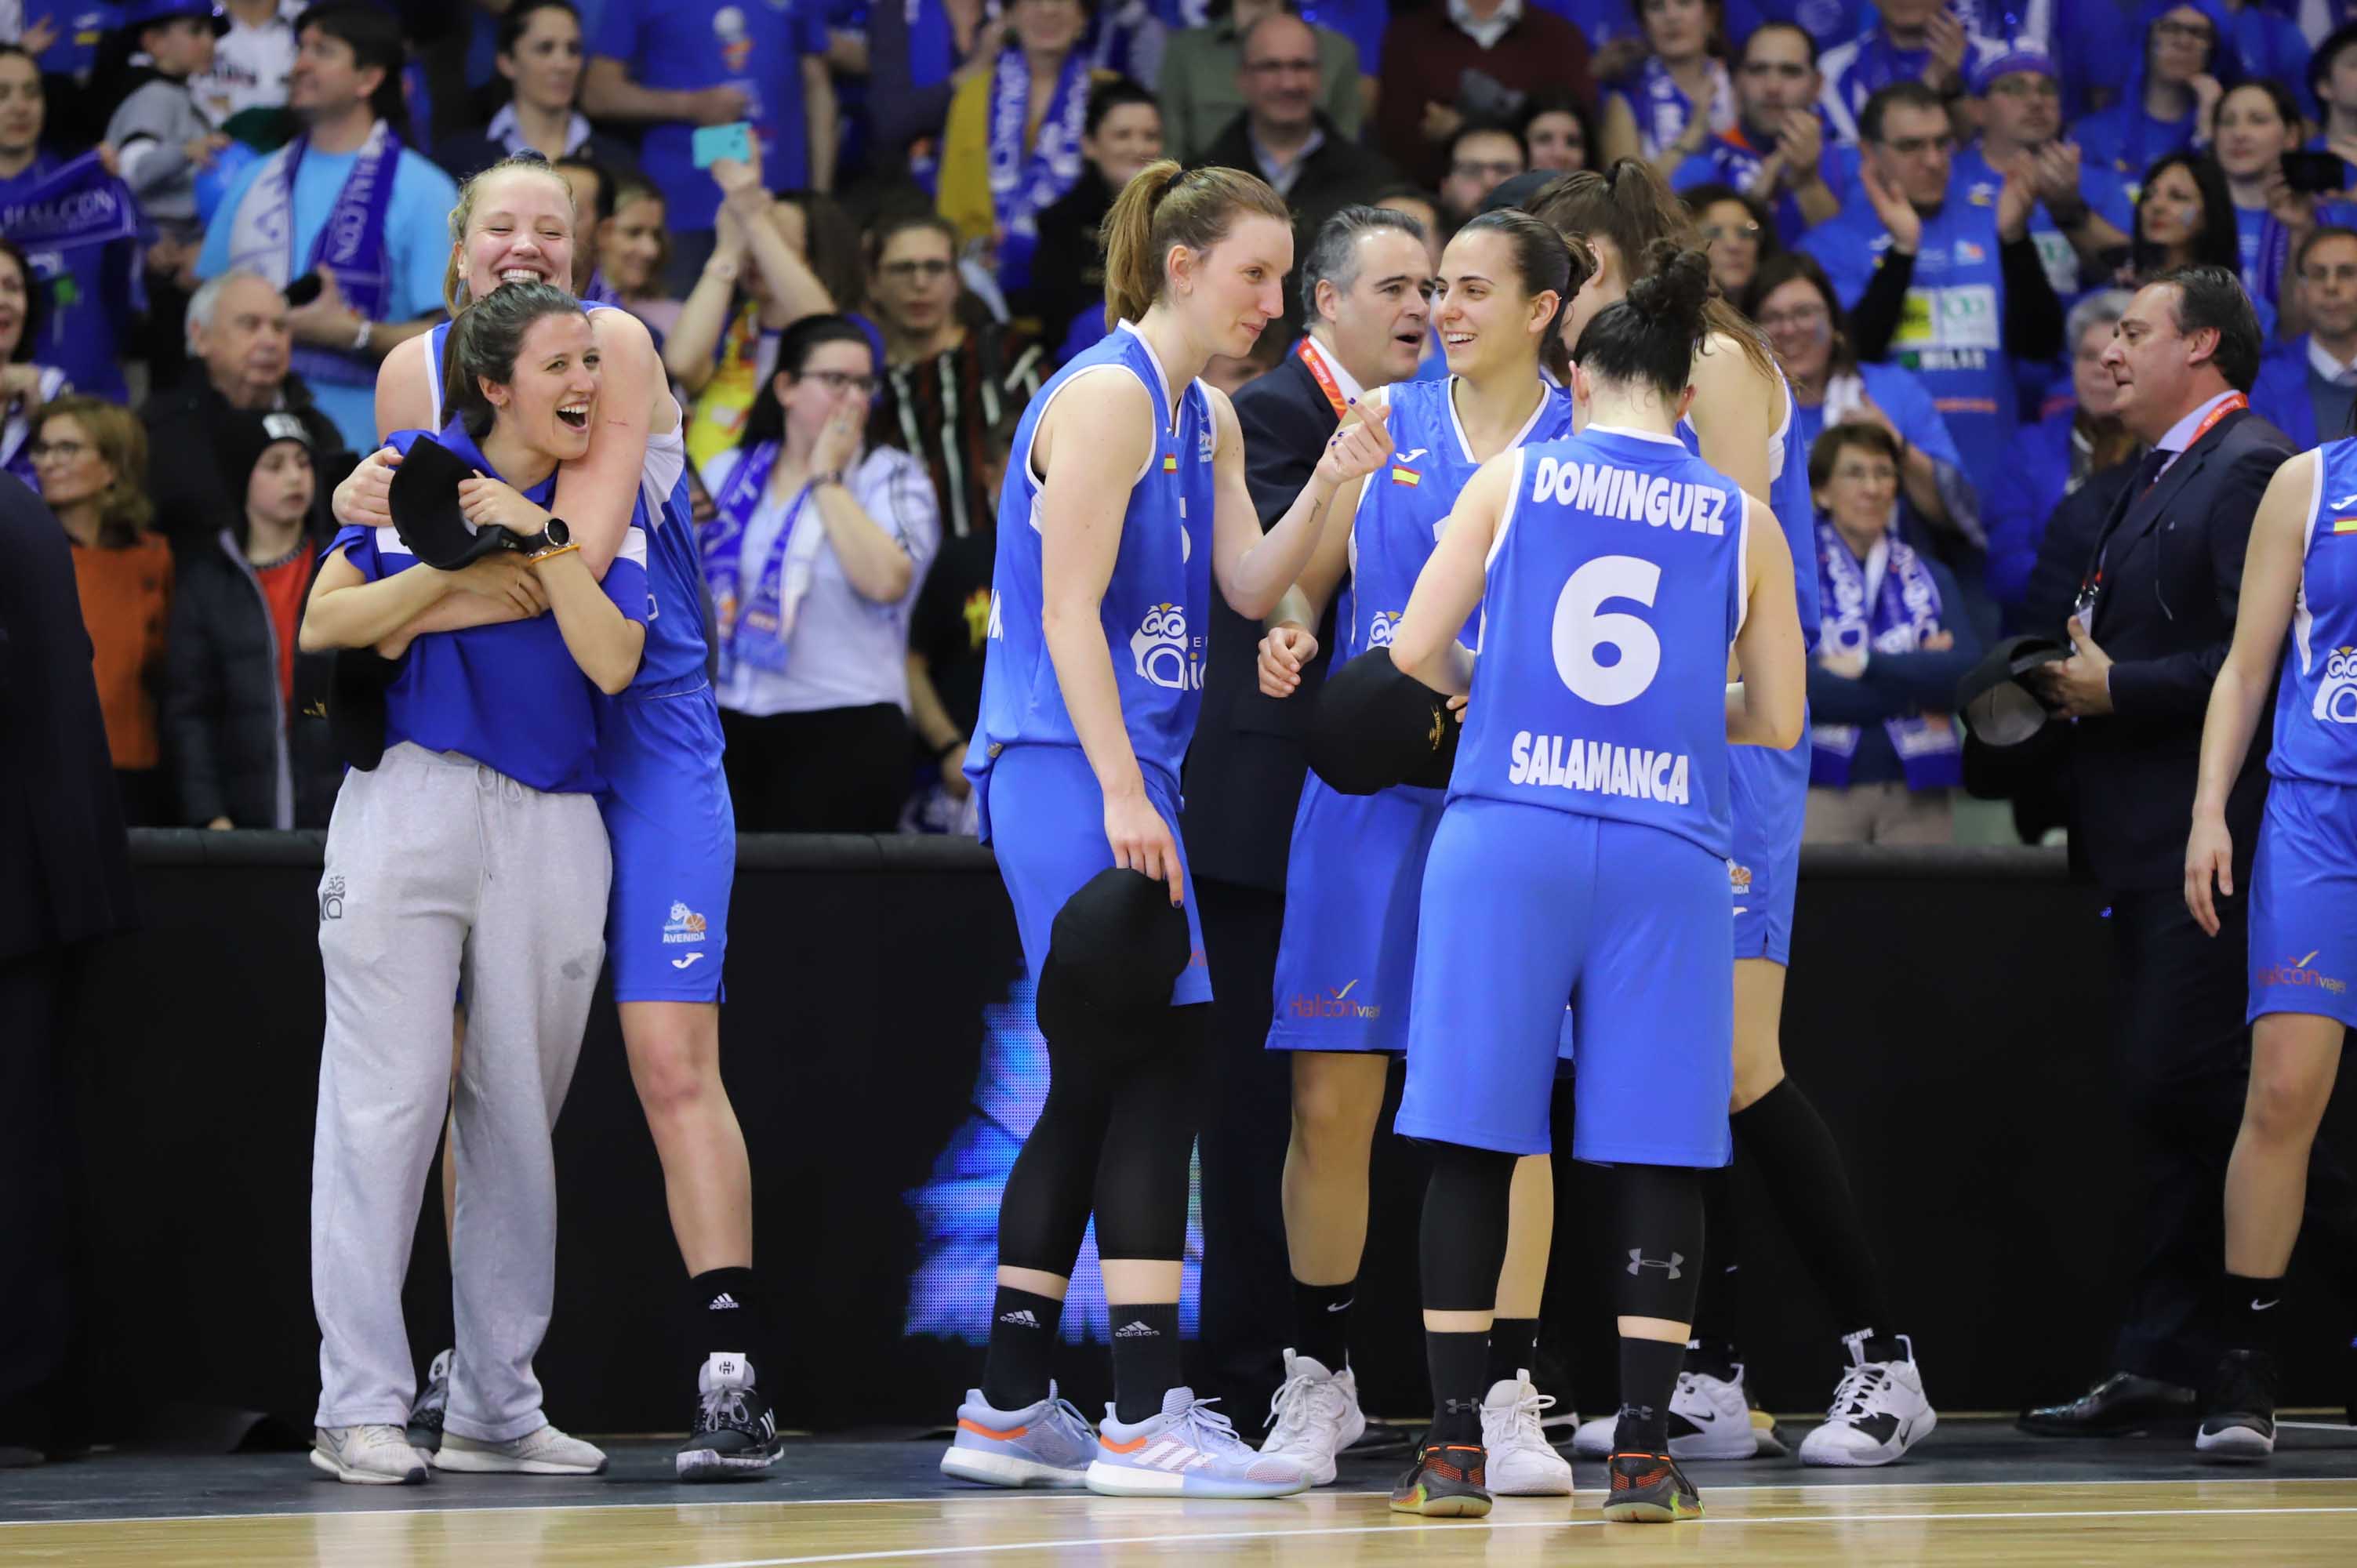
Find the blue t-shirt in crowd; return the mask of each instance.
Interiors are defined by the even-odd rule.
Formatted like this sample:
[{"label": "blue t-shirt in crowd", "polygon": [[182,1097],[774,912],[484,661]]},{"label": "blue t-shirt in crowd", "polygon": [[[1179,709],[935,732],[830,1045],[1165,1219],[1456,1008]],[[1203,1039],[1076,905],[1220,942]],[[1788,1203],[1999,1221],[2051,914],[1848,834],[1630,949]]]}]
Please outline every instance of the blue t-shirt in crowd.
[{"label": "blue t-shirt in crowd", "polygon": [[[1885,413],[1906,445],[1921,449],[1936,461],[1962,469],[1962,457],[1930,392],[1912,371],[1895,364],[1862,363],[1856,367],[1866,396]],[[1799,404],[1796,400],[1794,451],[1803,465],[1825,425],[1825,406]]]},{"label": "blue t-shirt in crowd", "polygon": [[[1678,165],[1671,184],[1681,194],[1697,185],[1716,182],[1747,191],[1763,162],[1763,155],[1747,141],[1738,127],[1735,134],[1713,135],[1700,151]],[[1841,207],[1847,207],[1857,184],[1861,156],[1858,147],[1837,144],[1827,126],[1819,163],[1819,174]],[[1789,189],[1778,188],[1772,206],[1778,240],[1784,248],[1795,246],[1810,226],[1795,197]]]},{"label": "blue t-shirt in crowd", "polygon": [[[2032,208],[2029,227],[2048,278],[2066,310],[2081,294],[2111,281],[2085,266],[2042,202]],[[2083,156],[2079,192],[2093,211],[2127,236],[2135,232],[2135,207],[2123,180],[2114,170]],[[1952,188],[1961,188],[1969,202],[1993,206],[2004,179],[1988,163],[1979,143],[1957,150],[1952,166]]]},{"label": "blue t-shirt in crowd", "polygon": [[[1889,360],[1913,370],[1929,390],[1963,457],[1962,467],[1977,489],[1986,491],[2007,460],[2007,446],[2019,423],[2013,360],[2002,344],[2003,293],[1994,196],[1985,202],[1972,198],[1962,181],[1952,178],[1948,199],[1938,213],[1927,216],[1901,317],[1889,349]],[[1870,205],[1859,202],[1808,233],[1799,248],[1816,257],[1832,279],[1845,309],[1854,309],[1891,242]]]},{"label": "blue t-shirt in crowd", "polygon": [[2138,105],[2120,104],[2083,118],[2072,128],[2072,135],[2082,149],[2083,166],[2108,166],[2119,175],[2132,199],[2141,191],[2141,184],[2152,164],[2168,154],[2191,148],[2196,119],[2190,112],[2180,120],[2164,121],[2148,114]]},{"label": "blue t-shirt in crowd", "polygon": [[45,75],[80,76],[92,70],[99,47],[107,34],[117,26],[117,6],[101,2],[51,5],[34,0],[23,8],[27,20],[38,20],[46,15],[57,29],[57,40],[37,59],[38,69]]},{"label": "blue t-shirt in crowd", "polygon": [[1856,38],[1867,27],[1872,7],[1863,0],[1728,0],[1725,7],[1725,32],[1738,47],[1761,24],[1771,21],[1794,24],[1809,33],[1821,51]]},{"label": "blue t-shirt in crowd", "polygon": [[[750,102],[747,116],[761,141],[764,180],[772,191],[805,188],[811,184],[802,59],[827,52],[826,0],[606,0],[605,16],[589,52],[618,60],[639,87],[660,91],[698,91],[728,84],[743,89]],[[641,147],[641,166],[653,184],[665,192],[669,224],[676,231],[702,231],[715,227],[720,194],[708,170],[695,167],[692,153],[693,124],[672,120],[649,125]]]},{"label": "blue t-shirt in crowd", "polygon": [[[74,390],[117,402],[127,401],[128,392],[121,369],[121,342],[133,318],[146,309],[141,242],[128,238],[62,250],[32,250],[27,256],[44,295],[42,317],[30,358],[64,371]],[[70,160],[44,151],[16,178],[0,178],[0,209],[27,199],[37,186]]]},{"label": "blue t-shirt in crowd", "polygon": [[[447,175],[423,156],[404,146],[397,162],[384,227],[391,284],[381,320],[403,323],[443,310],[443,286],[450,254],[448,216],[457,201],[457,188]],[[290,279],[307,272],[315,246],[359,155],[309,152],[302,158],[294,179]],[[339,383],[317,377],[307,378],[315,402],[335,424],[352,452],[369,452],[376,447],[372,371],[362,383]],[[231,266],[232,216],[269,160],[252,163],[230,188],[207,234],[196,271],[202,279],[219,275]]]}]

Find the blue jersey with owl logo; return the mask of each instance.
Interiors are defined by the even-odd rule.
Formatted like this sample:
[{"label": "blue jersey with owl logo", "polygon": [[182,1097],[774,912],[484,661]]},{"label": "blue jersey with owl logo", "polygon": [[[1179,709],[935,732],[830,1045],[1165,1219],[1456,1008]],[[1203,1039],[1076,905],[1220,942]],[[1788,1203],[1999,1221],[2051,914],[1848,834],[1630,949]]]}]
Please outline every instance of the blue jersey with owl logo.
[{"label": "blue jersey with owl logo", "polygon": [[1448,791],[1660,827],[1724,858],[1732,844],[1725,691],[1727,656],[1745,608],[1744,556],[1749,513],[1746,492],[1666,435],[1593,424],[1579,437],[1524,446],[1515,458],[1513,490],[1485,570],[1482,642]]},{"label": "blue jersey with owl logo", "polygon": [[[1374,648],[1388,646],[1424,565],[1432,553],[1458,495],[1479,468],[1457,413],[1453,393],[1456,377],[1439,381],[1398,382],[1384,389],[1394,450],[1392,459],[1364,479],[1351,529],[1349,588],[1338,604],[1338,659],[1347,660]],[[1572,431],[1572,402],[1558,387],[1543,382],[1543,395],[1530,418],[1507,448],[1567,436]],[[1480,622],[1478,610],[1459,636],[1468,647],[1475,646]]]},{"label": "blue jersey with owl logo", "polygon": [[2277,777],[2357,787],[2357,439],[2342,439],[2319,447],[2317,484],[2309,510],[2297,603],[2280,675],[2269,769]]},{"label": "blue jersey with owl logo", "polygon": [[1100,618],[1116,680],[1125,727],[1137,759],[1176,779],[1200,711],[1211,579],[1214,427],[1208,395],[1200,381],[1173,390],[1151,345],[1126,322],[1070,362],[1033,399],[1018,425],[1001,499],[980,716],[965,771],[981,778],[1001,747],[1010,744],[1078,745],[1044,636],[1040,479],[1031,456],[1039,420],[1074,381],[1114,367],[1144,384],[1156,413],[1153,447],[1127,493],[1114,566],[1100,605]]}]

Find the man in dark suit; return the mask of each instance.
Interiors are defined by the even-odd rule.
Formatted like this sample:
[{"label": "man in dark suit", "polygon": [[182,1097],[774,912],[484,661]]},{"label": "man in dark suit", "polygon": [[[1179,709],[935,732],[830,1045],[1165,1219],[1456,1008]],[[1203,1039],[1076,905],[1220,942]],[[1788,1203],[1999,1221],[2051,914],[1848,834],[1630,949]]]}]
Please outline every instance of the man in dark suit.
[{"label": "man in dark suit", "polygon": [[[1307,256],[1327,219],[1346,205],[1371,201],[1398,178],[1387,160],[1348,138],[1316,105],[1319,88],[1317,40],[1310,25],[1288,11],[1277,10],[1256,20],[1240,41],[1239,85],[1246,105],[1196,161],[1200,166],[1228,166],[1261,175],[1284,197],[1295,214],[1296,258]],[[1297,329],[1307,324],[1305,295],[1288,300],[1286,325]]]},{"label": "man in dark suit", "polygon": [[[2222,1180],[2244,1105],[2248,1067],[2244,897],[2219,899],[2220,935],[2204,936],[2183,902],[2183,871],[2202,725],[2212,683],[2232,639],[2249,533],[2262,493],[2292,448],[2281,432],[2246,409],[2263,341],[2252,307],[2233,274],[2213,265],[2171,269],[2138,291],[2103,360],[2121,390],[2120,417],[2150,448],[2103,521],[2067,630],[2075,655],[2040,672],[2048,700],[2074,721],[2066,759],[2073,867],[2102,888],[2109,905],[2118,1022],[2117,1060],[2136,1141],[2144,1248],[2108,1376],[2075,1402],[2026,1412],[2024,1428],[2050,1435],[2104,1435],[2197,1415],[2197,1390],[2219,1360],[2208,1326],[2222,1251]],[[2234,888],[2246,890],[2266,789],[2266,736],[2254,745],[2226,809],[2237,842]],[[2319,1156],[2309,1190],[2310,1221],[2341,1237],[2352,1194],[2346,1175]]]},{"label": "man in dark suit", "polygon": [[70,1406],[61,1392],[74,1315],[69,1278],[70,1132],[64,1018],[68,984],[82,944],[128,927],[133,908],[124,832],[91,670],[92,646],[81,620],[69,541],[38,497],[14,478],[0,474],[0,1465],[31,1462],[71,1437],[59,1431],[50,1413]]},{"label": "man in dark suit", "polygon": [[[1307,690],[1281,702],[1257,691],[1258,626],[1214,597],[1202,703],[1184,776],[1182,827],[1214,987],[1212,1080],[1220,1086],[1200,1135],[1204,1240],[1198,1379],[1235,1409],[1261,1409],[1279,1382],[1284,1328],[1270,1308],[1287,1263],[1278,1196],[1290,1122],[1287,1063],[1265,1051],[1291,829],[1306,768]],[[1434,273],[1420,223],[1394,211],[1354,205],[1329,219],[1298,265],[1311,331],[1279,367],[1244,386],[1234,398],[1254,502],[1265,530],[1282,518],[1308,479],[1349,403],[1365,391],[1414,374],[1427,332]],[[1323,677],[1323,656],[1304,671],[1306,689]],[[1330,613],[1319,646],[1332,642]]]}]

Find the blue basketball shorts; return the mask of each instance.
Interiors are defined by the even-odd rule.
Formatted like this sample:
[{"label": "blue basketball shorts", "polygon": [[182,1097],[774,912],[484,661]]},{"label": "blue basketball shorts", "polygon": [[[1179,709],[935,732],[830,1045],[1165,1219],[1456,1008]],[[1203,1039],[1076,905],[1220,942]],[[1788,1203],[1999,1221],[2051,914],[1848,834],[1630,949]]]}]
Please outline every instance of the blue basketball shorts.
[{"label": "blue basketball shorts", "polygon": [[1273,1023],[1265,1042],[1270,1049],[1398,1052],[1406,1049],[1425,863],[1445,800],[1441,790],[1399,787],[1361,797],[1339,793],[1311,773],[1305,781],[1291,840],[1281,940],[1275,971]]},{"label": "blue basketball shorts", "polygon": [[1405,1092],[1394,1127],[1403,1135],[1526,1155],[1550,1151],[1549,1103],[1569,996],[1577,1040],[1574,1155],[1584,1161],[1718,1167],[1730,1159],[1733,924],[1724,895],[1726,860],[1668,831],[1514,802],[1459,797],[1448,804],[1426,865]]},{"label": "blue basketball shorts", "polygon": [[715,695],[700,676],[674,691],[644,695],[630,691],[599,705],[599,767],[606,784],[597,798],[612,849],[614,870],[608,918],[607,941],[616,1002],[664,1001],[716,1003],[725,999],[723,978],[736,854],[736,823],[722,762],[724,746]]},{"label": "blue basketball shorts", "polygon": [[2248,931],[2249,1019],[2270,1014],[2306,1014],[2330,1017],[2357,1028],[2357,1007],[2351,987],[2357,983],[2357,789],[2306,779],[2272,779],[2255,851]]},{"label": "blue basketball shorts", "polygon": [[1810,768],[1810,745],[1805,727],[1800,741],[1787,752],[1752,746],[1729,746],[1732,846],[1726,871],[1734,920],[1734,956],[1788,963]]},{"label": "blue basketball shorts", "polygon": [[[1066,901],[1086,883],[1115,864],[1104,832],[1103,794],[1085,755],[1079,747],[1051,745],[1005,746],[978,783],[983,841],[991,844],[1014,909],[1028,972],[1038,979],[1049,949],[1052,923]],[[1195,892],[1189,874],[1181,876],[1192,958],[1172,989],[1172,1006],[1210,1002],[1211,993]],[[1182,868],[1186,852],[1179,837],[1179,800],[1175,780],[1155,767],[1142,767],[1148,797],[1179,844]]]}]

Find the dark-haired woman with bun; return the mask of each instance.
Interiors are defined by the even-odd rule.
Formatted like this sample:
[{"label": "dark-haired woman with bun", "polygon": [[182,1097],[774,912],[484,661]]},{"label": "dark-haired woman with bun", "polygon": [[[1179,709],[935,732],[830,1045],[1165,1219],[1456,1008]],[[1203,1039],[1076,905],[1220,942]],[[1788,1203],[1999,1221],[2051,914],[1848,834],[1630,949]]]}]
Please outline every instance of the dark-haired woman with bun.
[{"label": "dark-haired woman with bun", "polygon": [[[1442,791],[1402,784],[1367,796],[1341,794],[1312,773],[1303,785],[1291,841],[1269,1049],[1291,1052],[1294,1116],[1284,1176],[1284,1208],[1294,1285],[1294,1335],[1265,1449],[1299,1460],[1319,1486],[1334,1479],[1337,1456],[1365,1431],[1347,1357],[1349,1316],[1368,1224],[1369,1159],[1393,1058],[1407,1048],[1423,867],[1442,806]],[[1274,698],[1292,697],[1318,647],[1313,630],[1339,589],[1338,662],[1387,646],[1453,501],[1482,463],[1524,446],[1572,434],[1572,401],[1544,369],[1565,366],[1558,320],[1593,264],[1551,227],[1517,209],[1474,217],[1445,249],[1432,317],[1452,373],[1445,380],[1395,383],[1363,399],[1385,407],[1397,456],[1386,470],[1341,487],[1317,553],[1274,617],[1261,650],[1261,690]],[[1569,1495],[1571,1466],[1544,1438],[1540,1412],[1551,1402],[1528,1382],[1552,1222],[1552,1168],[1542,1155],[1520,1174],[1509,1262],[1497,1285],[1498,1328],[1485,1380],[1484,1429],[1497,1490],[1514,1495]],[[1470,646],[1480,629],[1468,621],[1459,635]]]},{"label": "dark-haired woman with bun", "polygon": [[[425,1173],[452,1101],[460,1191],[452,1261],[456,1349],[436,1469],[541,1475],[597,1473],[605,1455],[548,1423],[532,1364],[553,1307],[556,1203],[550,1133],[574,1069],[600,967],[612,856],[599,809],[599,697],[630,686],[646,646],[649,597],[643,498],[601,583],[549,506],[561,464],[586,456],[603,401],[602,352],[579,301],[548,283],[512,282],[465,310],[449,328],[450,419],[433,437],[479,471],[457,492],[469,521],[514,532],[525,553],[500,553],[455,573],[422,565],[391,527],[343,526],[318,571],[298,637],[304,651],[372,647],[456,592],[531,609],[526,618],[413,636],[387,693],[382,759],[345,775],[328,832],[318,927],[328,999],[313,1172],[312,1262],[323,1380],[311,1463],[340,1480],[369,1485],[424,1481],[429,1458],[405,1440],[414,1380],[401,1294]],[[469,1019],[464,1068],[451,1086],[451,1000],[464,981]],[[408,429],[388,438],[405,456],[427,433]]]},{"label": "dark-haired woman with bun", "polygon": [[863,450],[863,435],[877,379],[873,350],[864,331],[845,317],[824,315],[796,321],[780,338],[776,370],[753,404],[738,445],[705,465],[701,477],[716,510],[699,540],[719,639],[719,695],[729,786],[741,831],[887,833],[894,829],[906,792],[909,737],[906,648],[909,608],[940,540],[939,510],[926,470],[909,454],[887,446]]},{"label": "dark-haired woman with bun", "polygon": [[[1893,1329],[1867,1237],[1843,1174],[1842,1155],[1811,1101],[1785,1074],[1779,1036],[1810,766],[1810,747],[1801,743],[1786,748],[1744,747],[1731,758],[1733,843],[1727,870],[1735,930],[1732,1122],[1749,1168],[1760,1172],[1816,1281],[1836,1311],[1848,1365],[1824,1422],[1802,1444],[1803,1462],[1859,1467],[1892,1462],[1931,1424],[1910,1339]],[[1805,643],[1815,648],[1821,622],[1806,452],[1794,398],[1756,327],[1715,296],[1702,307],[1709,329],[1694,356],[1693,392],[1678,431],[1692,451],[1776,510],[1794,569],[1794,598]],[[1661,263],[1695,244],[1692,225],[1652,170],[1631,161],[1605,174],[1572,174],[1539,194],[1532,209],[1597,247],[1599,272],[1571,309],[1573,333]],[[1672,1446],[1682,1456],[1744,1457],[1774,1448],[1772,1434],[1749,1423],[1744,1381],[1723,1333],[1705,1337],[1672,1410]],[[1587,1424],[1575,1438],[1576,1453],[1600,1454],[1610,1440],[1609,1420]],[[1733,1230],[1714,1208],[1714,1246],[1725,1252]]]},{"label": "dark-haired woman with bun", "polygon": [[[1125,188],[1104,222],[1108,337],[1060,370],[1023,413],[1002,493],[981,711],[964,765],[1014,908],[1029,974],[1043,976],[1057,914],[1074,893],[1116,866],[1166,885],[1168,903],[1183,906],[1194,959],[1143,1020],[1094,1014],[1042,1021],[1052,1074],[1047,1100],[1006,1183],[999,1214],[997,1284],[985,1377],[962,1407],[943,1473],[992,1486],[1080,1486],[1114,1496],[1267,1498],[1302,1490],[1309,1479],[1294,1461],[1254,1452],[1180,1380],[1178,1312],[1191,1145],[1210,992],[1194,900],[1178,835],[1178,774],[1199,709],[1211,591],[1249,618],[1265,617],[1304,567],[1340,486],[1375,470],[1392,453],[1380,409],[1338,429],[1299,499],[1264,537],[1246,482],[1241,432],[1227,398],[1198,379],[1214,355],[1243,356],[1282,314],[1294,243],[1286,203],[1258,177],[1218,166],[1185,172],[1168,160],[1152,163]],[[1092,1211],[1110,1315],[1115,1394],[1100,1434],[1056,1395],[1048,1369],[1074,1260]]]},{"label": "dark-haired woman with bun", "polygon": [[[1682,446],[1676,429],[1693,400],[1692,369],[1711,331],[1708,258],[1690,249],[1650,269],[1585,326],[1573,349],[1581,435],[1523,446],[1484,464],[1458,499],[1391,641],[1398,669],[1441,692],[1469,697],[1463,736],[1424,875],[1415,989],[1449,1004],[1413,1013],[1398,1133],[1425,1141],[1433,1157],[1420,1236],[1424,1316],[1436,1416],[1415,1464],[1391,1494],[1396,1511],[1471,1518],[1489,1512],[1481,1393],[1516,1158],[1550,1149],[1549,1106],[1566,995],[1577,1049],[1575,1157],[1617,1166],[1604,1251],[1632,1264],[1613,1273],[1622,1393],[1604,1513],[1608,1520],[1663,1522],[1699,1518],[1702,1506],[1668,1450],[1666,1423],[1695,1302],[1703,1245],[1702,1171],[1727,1163],[1733,926],[1723,882],[1733,843],[1730,746],[1794,746],[1803,739],[1806,663],[1788,551],[1772,511]],[[1478,658],[1460,637],[1477,609],[1481,628]],[[1744,679],[1727,683],[1730,650]]]}]

